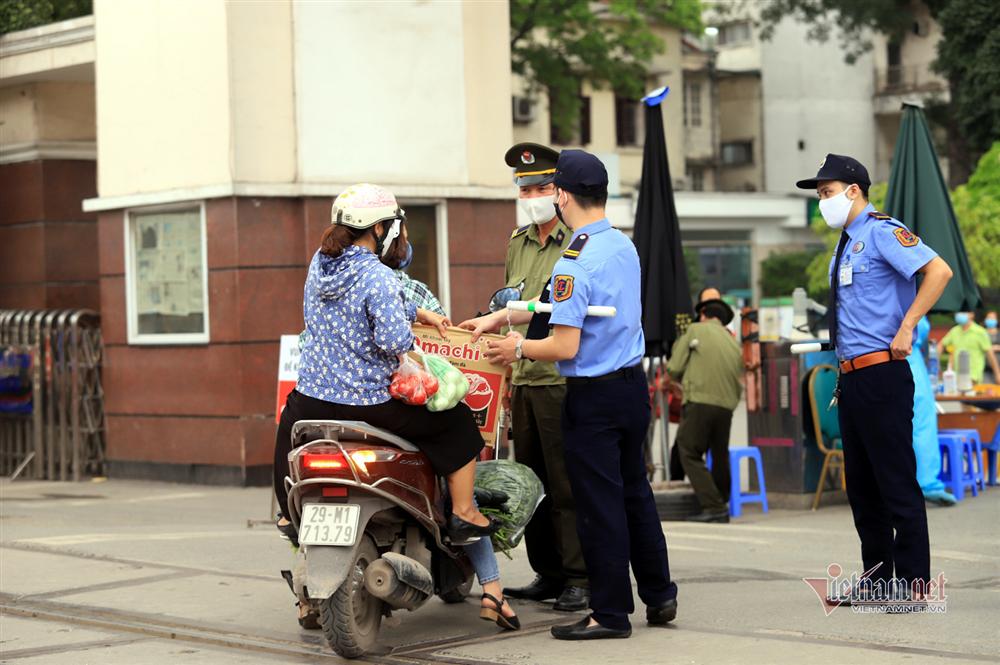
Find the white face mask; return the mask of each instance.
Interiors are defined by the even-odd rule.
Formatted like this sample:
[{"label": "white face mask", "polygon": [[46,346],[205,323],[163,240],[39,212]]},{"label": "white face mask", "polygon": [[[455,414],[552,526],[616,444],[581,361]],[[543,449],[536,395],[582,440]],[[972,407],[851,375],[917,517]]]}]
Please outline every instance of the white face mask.
[{"label": "white face mask", "polygon": [[555,199],[555,195],[550,195],[531,198],[522,198],[517,200],[520,207],[531,221],[533,224],[543,224],[551,220],[555,215],[553,206]]},{"label": "white face mask", "polygon": [[853,202],[847,195],[847,188],[842,192],[829,198],[819,201],[819,209],[823,218],[828,226],[834,229],[838,229],[842,228],[846,225]]}]

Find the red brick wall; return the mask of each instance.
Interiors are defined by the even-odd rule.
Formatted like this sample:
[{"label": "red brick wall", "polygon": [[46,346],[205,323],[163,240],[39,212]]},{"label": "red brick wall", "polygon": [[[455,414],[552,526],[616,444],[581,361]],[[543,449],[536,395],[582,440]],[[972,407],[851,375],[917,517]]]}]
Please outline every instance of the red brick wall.
[{"label": "red brick wall", "polygon": [[98,310],[100,305],[98,271],[96,215],[82,211],[82,200],[96,196],[96,171],[94,161],[72,160],[37,160],[0,165],[0,308],[44,309],[49,308],[86,308]]},{"label": "red brick wall", "polygon": [[516,225],[516,211],[512,201],[496,201],[461,199],[448,200],[449,255],[450,263],[451,309],[450,313],[455,323],[473,316],[479,311],[485,311],[494,292],[503,286],[506,250],[511,233]]},{"label": "red brick wall", "polygon": [[[226,198],[206,202],[210,344],[192,346],[131,346],[127,345],[124,268],[124,214],[119,211],[100,215],[101,297],[105,314],[103,329],[106,352],[104,376],[108,430],[107,458],[125,475],[156,475],[149,463],[174,465],[161,471],[171,479],[245,482],[263,477],[262,468],[271,464],[274,436],[274,399],[280,334],[297,334],[302,328],[302,290],[307,268],[303,200],[266,198]],[[219,467],[214,475],[194,468],[203,465]]]}]

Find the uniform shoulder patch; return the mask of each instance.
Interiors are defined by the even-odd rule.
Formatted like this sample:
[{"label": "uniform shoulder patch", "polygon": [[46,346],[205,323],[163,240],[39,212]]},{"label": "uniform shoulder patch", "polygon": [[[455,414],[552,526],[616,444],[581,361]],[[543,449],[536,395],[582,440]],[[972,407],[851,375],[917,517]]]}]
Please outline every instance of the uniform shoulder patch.
[{"label": "uniform shoulder patch", "polygon": [[875,211],[869,212],[869,216],[875,219],[884,220],[889,220],[894,219],[889,215]]},{"label": "uniform shoulder patch", "polygon": [[567,300],[572,296],[573,290],[574,277],[570,275],[562,274],[555,276],[553,280],[552,298],[554,302],[562,302]]},{"label": "uniform shoulder patch", "polygon": [[574,239],[563,253],[562,256],[568,259],[575,260],[580,254],[589,239],[589,234],[582,234]]},{"label": "uniform shoulder patch", "polygon": [[918,244],[919,238],[904,227],[899,227],[894,229],[893,234],[901,245],[904,247],[912,247]]},{"label": "uniform shoulder patch", "polygon": [[520,227],[514,230],[511,235],[511,239],[512,239],[527,232],[530,227],[526,225],[527,226]]}]

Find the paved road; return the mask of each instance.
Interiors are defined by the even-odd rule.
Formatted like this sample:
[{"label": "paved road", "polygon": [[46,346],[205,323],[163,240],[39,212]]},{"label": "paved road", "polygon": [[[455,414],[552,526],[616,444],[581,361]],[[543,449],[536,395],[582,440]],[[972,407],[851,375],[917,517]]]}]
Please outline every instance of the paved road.
[{"label": "paved road", "polygon": [[[292,597],[278,573],[292,558],[288,546],[269,525],[248,526],[248,520],[265,520],[269,511],[269,490],[226,488],[118,481],[79,483],[0,483],[0,662],[30,665],[259,664],[340,662],[317,633],[298,628]],[[775,510],[768,514],[753,513],[730,525],[665,523],[673,572],[681,588],[679,618],[671,628],[647,628],[636,614],[633,637],[627,641],[564,643],[549,638],[548,627],[569,618],[546,605],[526,602],[515,605],[526,628],[518,633],[500,635],[495,627],[479,620],[474,602],[450,607],[435,599],[413,614],[402,612],[397,627],[383,626],[381,652],[363,661],[387,665],[425,663],[503,663],[507,664],[760,663],[1000,663],[1000,488],[950,509],[930,508],[934,573],[943,571],[949,582],[946,614],[899,616],[859,615],[841,607],[828,618],[802,577],[821,577],[831,561],[855,568],[859,550],[846,506],[824,507],[818,513]],[[522,547],[500,565],[506,582],[523,583],[532,577]]]}]

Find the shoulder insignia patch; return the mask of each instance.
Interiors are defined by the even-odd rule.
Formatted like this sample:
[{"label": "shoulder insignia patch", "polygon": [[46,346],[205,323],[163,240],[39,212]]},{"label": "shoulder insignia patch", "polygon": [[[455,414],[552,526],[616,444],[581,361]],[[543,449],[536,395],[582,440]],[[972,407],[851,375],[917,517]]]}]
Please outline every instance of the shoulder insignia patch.
[{"label": "shoulder insignia patch", "polygon": [[889,215],[875,211],[869,213],[870,217],[881,220],[889,220],[894,219]]},{"label": "shoulder insignia patch", "polygon": [[515,238],[522,234],[526,233],[529,230],[530,226],[526,225],[527,226],[520,227],[514,230],[511,235],[511,239]]},{"label": "shoulder insignia patch", "polygon": [[897,228],[892,232],[900,244],[904,247],[912,247],[918,244],[919,238],[907,229],[900,227],[902,228]]},{"label": "shoulder insignia patch", "polygon": [[553,285],[552,298],[554,302],[562,302],[567,300],[572,296],[574,277],[570,275],[556,275],[553,280]]},{"label": "shoulder insignia patch", "polygon": [[589,234],[582,234],[575,239],[574,239],[563,253],[562,256],[568,259],[575,260],[579,255],[589,239]]},{"label": "shoulder insignia patch", "polygon": [[555,238],[555,242],[560,245],[564,242],[565,238],[565,233],[564,231],[560,229],[556,235]]}]

